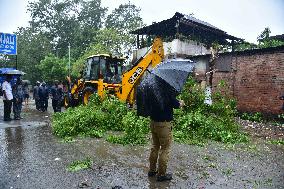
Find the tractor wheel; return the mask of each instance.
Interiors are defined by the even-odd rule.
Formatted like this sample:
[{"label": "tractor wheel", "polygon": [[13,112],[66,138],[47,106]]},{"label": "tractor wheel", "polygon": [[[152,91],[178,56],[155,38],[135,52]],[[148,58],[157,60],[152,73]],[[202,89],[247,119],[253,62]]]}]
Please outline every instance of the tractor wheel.
[{"label": "tractor wheel", "polygon": [[95,90],[94,88],[90,87],[86,87],[83,92],[82,99],[83,105],[87,105],[89,101],[90,96],[93,94],[94,94]]}]

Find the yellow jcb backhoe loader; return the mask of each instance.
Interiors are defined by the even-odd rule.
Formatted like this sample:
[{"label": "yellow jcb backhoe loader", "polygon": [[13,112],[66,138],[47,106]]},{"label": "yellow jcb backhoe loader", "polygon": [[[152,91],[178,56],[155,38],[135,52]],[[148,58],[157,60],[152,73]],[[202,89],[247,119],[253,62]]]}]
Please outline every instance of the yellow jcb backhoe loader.
[{"label": "yellow jcb backhoe loader", "polygon": [[152,47],[145,56],[140,58],[128,71],[122,73],[124,59],[122,58],[111,57],[110,55],[106,54],[95,55],[88,57],[85,66],[83,77],[77,80],[70,89],[67,95],[65,95],[64,102],[65,107],[75,106],[81,103],[87,105],[90,95],[97,92],[99,96],[103,98],[106,93],[115,95],[117,97],[122,101],[129,103],[131,106],[134,102],[135,98],[135,88],[138,84],[141,78],[144,74],[146,70],[155,67],[163,61],[164,55],[163,43],[160,37],[155,37]]}]

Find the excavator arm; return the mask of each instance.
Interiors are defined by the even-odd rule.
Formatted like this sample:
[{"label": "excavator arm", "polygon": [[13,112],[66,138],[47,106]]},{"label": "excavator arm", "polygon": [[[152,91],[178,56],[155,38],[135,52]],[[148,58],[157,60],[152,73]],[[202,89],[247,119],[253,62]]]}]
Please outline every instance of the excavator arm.
[{"label": "excavator arm", "polygon": [[147,69],[151,66],[153,68],[160,64],[164,58],[164,54],[163,43],[161,39],[162,38],[156,37],[154,40],[151,51],[147,54],[138,62],[136,66],[135,66],[130,70],[122,75],[122,81],[121,85],[116,92],[116,95],[120,100],[125,101],[131,104],[133,104],[134,100],[134,90],[136,86],[139,82],[141,78],[144,74]]}]

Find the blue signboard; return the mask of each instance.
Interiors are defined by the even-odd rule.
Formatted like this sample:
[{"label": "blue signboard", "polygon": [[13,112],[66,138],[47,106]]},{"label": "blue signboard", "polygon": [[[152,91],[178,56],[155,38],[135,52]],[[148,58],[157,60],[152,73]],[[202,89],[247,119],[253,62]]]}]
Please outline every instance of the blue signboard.
[{"label": "blue signboard", "polygon": [[17,54],[17,42],[16,40],[17,38],[15,34],[1,33],[0,31],[0,54],[4,54],[15,55]]}]

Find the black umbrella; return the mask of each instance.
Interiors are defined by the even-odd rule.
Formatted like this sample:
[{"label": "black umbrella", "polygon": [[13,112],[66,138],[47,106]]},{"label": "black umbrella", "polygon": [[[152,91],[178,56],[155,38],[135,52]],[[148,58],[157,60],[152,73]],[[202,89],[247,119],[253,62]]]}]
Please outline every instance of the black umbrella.
[{"label": "black umbrella", "polygon": [[189,60],[170,60],[168,61],[163,63],[154,68],[151,73],[154,74],[165,81],[167,83],[173,87],[177,92],[181,92],[182,89],[190,73],[192,73],[194,69],[195,63]]},{"label": "black umbrella", "polygon": [[162,80],[153,74],[149,72],[143,79],[137,88],[136,98],[136,102],[138,115],[144,116],[145,117],[149,116],[152,110],[153,106],[150,105],[157,104],[163,105],[165,103],[161,102],[164,100],[163,91],[165,85],[163,85]]},{"label": "black umbrella", "polygon": [[138,115],[146,117],[150,115],[153,108],[157,109],[158,108],[162,110],[167,105],[169,100],[172,99],[172,96],[176,96],[182,89],[184,84],[190,73],[193,73],[194,63],[188,60],[184,60],[180,61],[172,60],[173,61],[168,61],[161,64],[155,68],[143,78],[140,84],[137,88],[136,99],[137,109]]}]

